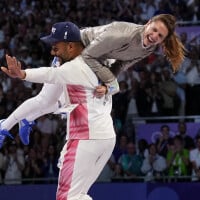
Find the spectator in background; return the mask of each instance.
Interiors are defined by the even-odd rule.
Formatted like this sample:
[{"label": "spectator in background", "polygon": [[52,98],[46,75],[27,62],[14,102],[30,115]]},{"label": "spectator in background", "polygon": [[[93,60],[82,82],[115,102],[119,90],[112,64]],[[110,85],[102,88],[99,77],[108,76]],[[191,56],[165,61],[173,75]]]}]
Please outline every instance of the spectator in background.
[{"label": "spectator in background", "polygon": [[125,178],[123,169],[122,168],[121,164],[117,163],[116,163],[114,167],[113,177],[111,178],[112,182],[122,182],[126,179],[123,178]]},{"label": "spectator in background", "polygon": [[9,112],[15,108],[16,106],[17,108],[17,103],[19,102],[15,99],[14,101],[13,96],[13,90],[10,90],[6,92],[6,102],[7,100],[6,104],[6,108],[7,112]]},{"label": "spectator in background", "polygon": [[0,84],[0,116],[5,117],[7,112],[6,113],[7,109],[6,111],[7,105],[7,101],[5,93],[4,93],[2,84]]},{"label": "spectator in background", "polygon": [[176,178],[180,178],[180,180],[184,180],[186,179],[181,179],[181,176],[186,176],[190,175],[189,160],[189,152],[188,150],[184,148],[183,139],[179,136],[175,136],[173,140],[174,141],[174,145],[167,153],[166,159],[167,161],[168,175],[171,176],[175,176]]},{"label": "spectator in background", "polygon": [[117,3],[119,10],[119,11],[117,15],[122,21],[133,22],[133,14],[134,10],[131,10],[129,6],[128,7],[128,2],[124,1],[118,1],[118,5]]},{"label": "spectator in background", "polygon": [[12,143],[8,145],[8,151],[4,157],[4,167],[5,171],[4,184],[21,184],[22,182],[22,176],[24,168],[25,163],[24,160],[24,155],[20,153],[17,150],[17,146],[15,142],[13,140]]},{"label": "spectator in background", "polygon": [[141,156],[143,159],[147,157],[148,153],[148,146],[149,148],[148,142],[144,139],[140,139],[138,142],[137,154]]},{"label": "spectator in background", "polygon": [[190,157],[189,157],[192,167],[192,179],[190,180],[194,181],[198,181],[199,183],[200,179],[200,135],[197,135],[196,140],[195,138],[196,144],[196,148],[190,151]]},{"label": "spectator in background", "polygon": [[55,135],[57,131],[58,125],[58,121],[54,119],[56,119],[56,117],[52,117],[51,115],[43,115],[45,116],[40,116],[38,120],[37,121],[36,126],[37,130],[41,133],[41,142],[45,143],[47,144],[46,148],[50,142],[51,143],[55,142],[55,140],[54,140],[56,136]]},{"label": "spectator in background", "polygon": [[34,148],[30,148],[29,151],[28,155],[25,161],[25,167],[24,169],[23,178],[27,179],[31,179],[33,180],[26,181],[26,179],[24,183],[42,183],[39,181],[34,179],[42,178],[43,176],[43,170],[42,165],[43,167],[43,161],[37,157],[37,152]]},{"label": "spectator in background", "polygon": [[200,15],[199,13],[200,9],[200,5],[198,4],[200,4],[199,0],[191,0],[187,2],[187,6],[188,8],[186,13],[188,13],[190,18],[188,19],[194,22],[198,22],[200,19]]},{"label": "spectator in background", "polygon": [[[162,110],[164,101],[162,93],[160,92],[159,85],[157,84],[151,84],[150,82],[148,83],[147,83],[144,89],[143,97],[139,92],[138,96],[141,95],[137,102],[138,102],[138,108],[139,111],[144,110],[144,113],[146,113],[140,116],[162,116]],[[142,98],[143,100],[143,107],[139,102],[142,102]]]},{"label": "spectator in background", "polygon": [[124,135],[120,135],[117,139],[117,141],[115,147],[113,151],[113,153],[116,163],[118,163],[118,161],[122,154],[127,153],[127,148],[128,140],[129,140],[127,136],[128,135],[122,134]]},{"label": "spectator in background", "polygon": [[160,13],[164,13],[167,14],[165,13],[171,14],[172,13],[170,5],[170,2],[167,0],[162,0],[158,2],[158,6],[154,14],[155,15],[162,14]]},{"label": "spectator in background", "polygon": [[54,121],[53,118],[45,116],[41,116],[37,121],[37,122],[36,126],[38,130],[44,134],[43,136],[46,137],[50,137],[51,134],[55,134],[57,129],[57,122]]},{"label": "spectator in background", "polygon": [[136,97],[136,103],[138,110],[139,116],[142,117],[146,117],[150,115],[151,105],[151,99],[149,97],[149,91],[151,87],[150,83],[149,82],[149,72],[147,70],[143,70],[139,72],[140,78],[140,82]]},{"label": "spectator in background", "polygon": [[142,163],[143,161],[143,157],[139,155],[137,155],[136,150],[135,144],[133,142],[129,142],[127,145],[127,153],[121,155],[121,157],[119,159],[118,163],[121,165],[126,177],[129,179],[138,181],[139,180],[138,177],[142,175],[141,170]]},{"label": "spectator in background", "polygon": [[32,134],[29,136],[31,137],[30,142],[30,146],[36,149],[38,149],[42,147],[41,145],[42,141],[42,134],[38,129],[34,128],[33,129]]},{"label": "spectator in background", "polygon": [[193,138],[188,135],[187,130],[187,126],[186,122],[180,121],[178,124],[178,132],[176,134],[180,136],[183,140],[183,144],[185,149],[192,150],[195,146]]},{"label": "spectator in background", "polygon": [[[135,97],[137,105],[137,110],[141,117],[142,116],[162,116],[163,98],[163,97],[160,91],[159,84],[160,80],[159,79],[158,73],[157,73],[153,71],[152,72],[146,73],[147,78],[143,79],[142,83],[138,83],[138,87],[136,89],[135,93]],[[153,65],[150,66],[154,67]]]},{"label": "spectator in background", "polygon": [[162,70],[163,80],[159,85],[160,90],[163,97],[164,102],[163,105],[163,115],[166,116],[177,115],[178,113],[178,108],[180,104],[180,100],[177,94],[177,90],[178,86],[174,80],[172,78],[170,70],[166,67]]},{"label": "spectator in background", "polygon": [[156,12],[156,8],[155,1],[153,0],[146,0],[144,4],[144,2],[140,3],[141,8],[142,8],[143,13],[142,18],[144,21],[148,21],[149,18],[153,17],[155,12]]},{"label": "spectator in background", "polygon": [[162,93],[161,92],[158,84],[153,84],[151,87],[150,93],[149,95],[151,99],[151,103],[152,101],[151,105],[150,116],[162,116],[163,112],[162,107],[163,109],[163,102],[164,102]]},{"label": "spectator in background", "polygon": [[188,116],[189,115],[198,115],[200,112],[200,103],[199,105],[200,99],[200,75],[199,77],[200,71],[200,61],[197,47],[195,46],[191,48],[189,53],[188,56],[189,59],[188,60],[184,70],[186,75],[187,81],[187,91],[186,89],[187,94],[186,99],[187,103],[186,107]]},{"label": "spectator in background", "polygon": [[148,181],[158,180],[163,177],[161,176],[164,175],[164,172],[167,167],[166,160],[163,156],[160,156],[157,152],[157,148],[155,144],[150,144],[149,147],[148,151],[149,151],[148,155],[146,157],[143,161],[141,168],[141,172],[145,175],[145,180]]},{"label": "spectator in background", "polygon": [[116,113],[116,117],[122,122],[122,125],[124,125],[127,113],[128,106],[129,100],[129,95],[130,91],[128,89],[128,85],[126,81],[120,81],[119,84],[120,92],[114,95],[113,98],[113,108],[116,112],[114,113]]},{"label": "spectator in background", "polygon": [[182,21],[190,18],[190,10],[188,10],[186,3],[186,1],[184,0],[180,0],[172,1],[174,0],[169,0],[168,2],[170,5],[171,10],[175,15],[177,19],[177,20]]},{"label": "spectator in background", "polygon": [[188,41],[188,36],[187,32],[182,32],[179,34],[180,38],[181,41],[185,47],[187,52],[190,50],[191,46],[190,41]]},{"label": "spectator in background", "polygon": [[115,112],[114,108],[112,108],[111,114],[113,121],[113,123],[116,135],[120,135],[121,132],[123,127],[122,128],[122,123],[120,119],[116,117],[116,110]]},{"label": "spectator in background", "polygon": [[[48,148],[47,154],[43,157],[43,170],[41,171],[44,171],[44,178],[49,178],[50,180],[47,180],[48,183],[55,182],[57,182],[57,178],[59,173],[59,170],[57,166],[58,161],[58,157],[55,147],[53,145],[49,145]],[[51,178],[54,178],[54,180],[52,180],[51,182]]]},{"label": "spectator in background", "polygon": [[184,116],[186,113],[186,103],[187,103],[186,99],[186,95],[187,81],[186,76],[181,67],[181,70],[180,70],[175,74],[173,76],[174,81],[176,82],[178,87],[177,88],[176,92],[178,97],[179,97],[180,101],[180,104],[178,108],[178,113],[176,113],[180,116]]},{"label": "spectator in background", "polygon": [[113,154],[111,156],[104,167],[99,176],[97,180],[97,182],[111,182],[112,178],[114,175],[114,171],[116,163]]},{"label": "spectator in background", "polygon": [[21,48],[19,50],[19,54],[17,56],[21,62],[23,62],[27,65],[25,66],[30,66],[32,63],[32,59],[29,54],[29,50],[27,46],[21,46]]},{"label": "spectator in background", "polygon": [[170,132],[170,127],[167,125],[162,125],[160,129],[160,133],[159,137],[156,142],[157,147],[158,151],[158,153],[162,156],[166,158],[168,150],[168,146],[170,142],[171,137]]},{"label": "spectator in background", "polygon": [[129,100],[128,104],[127,111],[126,121],[132,120],[134,116],[135,117],[139,117],[138,108],[136,101],[137,97],[138,90],[139,86],[139,81],[134,78],[131,79],[129,94]]}]

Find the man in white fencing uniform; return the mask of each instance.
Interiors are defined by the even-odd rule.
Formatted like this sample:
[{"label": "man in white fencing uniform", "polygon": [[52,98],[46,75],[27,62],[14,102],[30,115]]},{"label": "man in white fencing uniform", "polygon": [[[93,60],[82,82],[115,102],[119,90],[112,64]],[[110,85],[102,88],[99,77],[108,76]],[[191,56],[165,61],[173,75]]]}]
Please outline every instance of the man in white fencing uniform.
[{"label": "man in white fencing uniform", "polygon": [[87,194],[89,189],[99,175],[107,161],[110,157],[115,144],[115,136],[112,119],[110,114],[112,106],[112,97],[109,95],[98,98],[94,95],[95,90],[98,85],[99,81],[97,77],[88,65],[85,63],[80,55],[84,48],[80,36],[80,32],[77,26],[69,22],[61,22],[53,25],[52,32],[50,35],[43,38],[44,42],[51,44],[57,57],[60,59],[63,64],[58,68],[51,68],[45,67],[34,69],[21,70],[21,65],[14,57],[6,56],[7,59],[8,69],[4,67],[1,68],[5,73],[14,78],[18,77],[27,81],[41,83],[48,83],[58,85],[57,92],[63,93],[63,92],[69,96],[71,112],[68,112],[67,123],[67,141],[62,150],[59,163],[60,170],[56,200],[83,200],[92,199]]},{"label": "man in white fencing uniform", "polygon": [[[69,104],[69,100],[63,97],[65,96],[60,94],[58,90],[57,91],[58,85],[51,84],[45,83],[42,88],[38,95],[34,97],[28,99],[24,102],[13,112],[5,119],[0,120],[0,149],[1,148],[3,144],[4,140],[6,136],[10,136],[12,139],[12,136],[9,131],[18,123],[19,123],[19,133],[20,139],[24,145],[28,145],[29,143],[29,138],[32,128],[35,124],[34,120],[43,115],[56,112],[58,109],[65,106],[65,104]],[[51,55],[55,56],[50,67],[59,67],[60,63],[59,58],[54,55],[56,54],[55,53],[52,48],[51,53]],[[105,89],[106,88],[102,85],[97,86],[97,87],[95,92],[98,97],[98,95],[102,96]],[[60,96],[58,100],[58,95]],[[63,115],[65,115],[64,112]],[[1,135],[2,132],[3,135]]]}]

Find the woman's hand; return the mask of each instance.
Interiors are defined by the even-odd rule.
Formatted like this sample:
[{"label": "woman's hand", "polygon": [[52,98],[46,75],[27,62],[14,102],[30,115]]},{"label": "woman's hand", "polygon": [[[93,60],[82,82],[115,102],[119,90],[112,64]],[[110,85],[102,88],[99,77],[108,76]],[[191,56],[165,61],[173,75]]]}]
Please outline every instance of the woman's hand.
[{"label": "woman's hand", "polygon": [[99,98],[103,97],[107,92],[107,87],[103,85],[100,85],[96,87],[95,94],[96,97]]}]

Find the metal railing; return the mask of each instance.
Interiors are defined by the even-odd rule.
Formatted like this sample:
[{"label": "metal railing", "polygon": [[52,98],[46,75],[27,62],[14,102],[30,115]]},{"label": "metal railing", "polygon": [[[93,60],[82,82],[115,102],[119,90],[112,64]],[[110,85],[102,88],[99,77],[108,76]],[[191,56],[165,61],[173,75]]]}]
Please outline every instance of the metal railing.
[{"label": "metal railing", "polygon": [[191,121],[199,121],[200,123],[200,115],[184,116],[166,116],[150,117],[136,117],[133,115],[129,115],[129,117],[127,118],[131,119],[132,117],[133,122],[146,122],[146,121],[150,122],[159,121],[161,122],[165,120],[165,121],[169,120],[167,121],[173,120],[177,120],[177,122],[181,120],[189,121],[193,120]]},{"label": "metal railing", "polygon": [[200,25],[200,21],[199,20],[197,21],[177,21],[177,24],[181,26],[189,26]]},{"label": "metal railing", "polygon": [[[126,183],[127,182],[160,182],[164,183],[177,182],[194,182],[199,181],[200,183],[200,179],[199,177],[191,176],[170,176],[162,175],[158,177],[154,176],[149,177],[147,176],[135,176],[117,177],[112,177],[109,182],[122,182]],[[36,184],[57,184],[58,182],[58,178],[23,178],[21,179],[6,179],[6,182],[3,180],[0,184],[5,185],[17,185]],[[98,180],[95,182],[105,182],[103,181],[98,181]],[[104,181],[107,182],[109,181]]]}]

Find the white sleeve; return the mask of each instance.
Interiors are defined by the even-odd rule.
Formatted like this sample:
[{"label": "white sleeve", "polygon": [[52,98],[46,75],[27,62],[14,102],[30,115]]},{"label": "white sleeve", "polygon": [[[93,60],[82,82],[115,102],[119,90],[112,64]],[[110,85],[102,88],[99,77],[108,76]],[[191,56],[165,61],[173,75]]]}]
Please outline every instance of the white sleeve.
[{"label": "white sleeve", "polygon": [[69,62],[64,63],[64,64],[57,68],[49,67],[42,67],[35,69],[29,69],[25,70],[26,74],[26,76],[25,80],[30,82],[41,83],[59,84],[63,85],[67,84],[82,85],[86,87],[91,87],[93,88],[98,85],[98,80],[96,76],[92,71],[88,65],[84,62],[81,56],[78,57]]},{"label": "white sleeve", "polygon": [[141,169],[141,172],[145,174],[152,169],[152,167],[149,162],[149,158],[148,157],[144,159],[143,162]]},{"label": "white sleeve", "polygon": [[194,150],[191,150],[189,156],[190,162],[192,162],[196,160],[196,155]]},{"label": "white sleeve", "polygon": [[27,69],[25,70],[26,74],[26,76],[25,80],[30,82],[41,83],[58,84],[65,84],[69,78],[69,73],[68,75],[67,70],[64,69],[64,67],[55,68],[45,67],[39,67],[41,68]]},{"label": "white sleeve", "polygon": [[153,165],[153,169],[156,171],[161,172],[165,170],[166,168],[167,167],[165,158],[164,158],[160,156],[154,161]]}]

